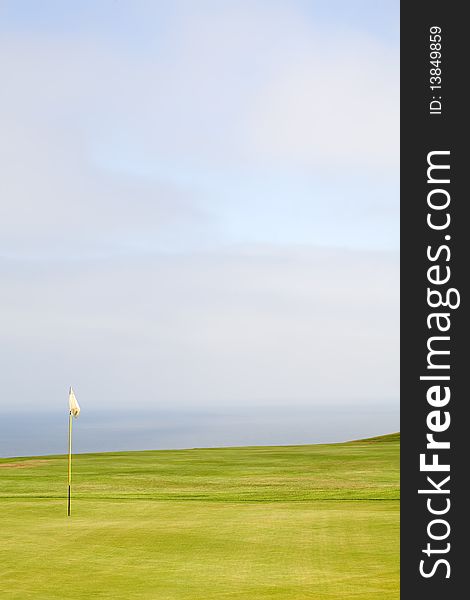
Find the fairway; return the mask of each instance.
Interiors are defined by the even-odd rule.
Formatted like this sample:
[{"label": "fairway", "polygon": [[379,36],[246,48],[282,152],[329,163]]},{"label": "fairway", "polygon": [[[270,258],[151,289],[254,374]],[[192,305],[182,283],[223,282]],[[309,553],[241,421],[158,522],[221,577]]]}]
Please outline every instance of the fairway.
[{"label": "fairway", "polygon": [[74,456],[72,518],[66,516],[67,457],[63,456],[0,459],[1,536],[0,541],[0,597],[10,600],[114,599],[119,600],[308,600],[399,600],[399,433],[369,440],[341,444],[269,447],[251,447],[87,454]]}]

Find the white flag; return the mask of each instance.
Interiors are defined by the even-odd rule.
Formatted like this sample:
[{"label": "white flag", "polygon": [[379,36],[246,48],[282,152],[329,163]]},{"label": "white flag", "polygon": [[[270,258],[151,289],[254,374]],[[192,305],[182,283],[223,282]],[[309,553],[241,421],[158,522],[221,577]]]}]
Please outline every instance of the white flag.
[{"label": "white flag", "polygon": [[74,417],[78,417],[80,412],[80,407],[78,403],[73,390],[71,386],[70,388],[69,395],[69,407],[70,415],[71,413]]}]

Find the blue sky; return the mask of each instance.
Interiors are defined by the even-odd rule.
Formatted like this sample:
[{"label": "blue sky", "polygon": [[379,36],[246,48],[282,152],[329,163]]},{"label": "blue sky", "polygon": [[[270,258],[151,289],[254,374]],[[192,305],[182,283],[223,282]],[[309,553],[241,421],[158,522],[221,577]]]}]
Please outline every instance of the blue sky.
[{"label": "blue sky", "polygon": [[5,1],[0,6],[0,58],[3,92],[0,101],[2,180],[0,184],[0,267],[2,279],[1,316],[4,334],[1,412],[29,411],[35,401],[51,412],[60,409],[64,390],[72,382],[84,404],[101,411],[114,404],[123,410],[207,409],[294,404],[304,407],[357,402],[391,406],[398,403],[398,251],[399,247],[398,152],[398,2],[132,2],[102,1],[73,3]]},{"label": "blue sky", "polygon": [[[8,30],[29,28],[33,30],[66,32],[97,29],[101,34],[105,32],[114,37],[126,34],[136,38],[135,31],[145,31],[150,39],[155,37],[155,21],[142,20],[141,15],[156,14],[161,25],[160,31],[184,11],[189,11],[196,5],[189,0],[183,1],[179,0],[154,2],[137,0],[133,2],[116,0],[83,0],[79,3],[65,3],[60,0],[45,0],[39,3],[34,0],[5,0],[1,6],[3,27]],[[354,3],[344,0],[295,0],[288,4],[304,18],[325,27],[350,27],[360,31],[364,31],[379,38],[396,42],[399,36],[399,4],[392,0],[358,0]],[[248,9],[255,7],[285,8],[286,2],[273,0],[269,3],[251,2],[241,0],[203,1],[197,3],[197,11],[222,12],[233,7],[241,7]]]}]

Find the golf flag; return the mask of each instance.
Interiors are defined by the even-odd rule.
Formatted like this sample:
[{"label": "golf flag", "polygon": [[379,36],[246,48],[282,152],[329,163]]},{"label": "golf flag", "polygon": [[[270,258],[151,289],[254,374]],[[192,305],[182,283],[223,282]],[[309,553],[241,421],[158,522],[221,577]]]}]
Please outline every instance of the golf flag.
[{"label": "golf flag", "polygon": [[71,514],[71,493],[72,471],[72,424],[73,418],[71,417],[77,418],[80,413],[80,407],[75,396],[73,389],[70,386],[69,395],[69,420],[68,443],[68,494],[67,513],[69,517]]},{"label": "golf flag", "polygon": [[78,417],[80,413],[80,407],[78,403],[73,390],[71,386],[70,388],[69,395],[69,410],[71,415],[75,417]]}]

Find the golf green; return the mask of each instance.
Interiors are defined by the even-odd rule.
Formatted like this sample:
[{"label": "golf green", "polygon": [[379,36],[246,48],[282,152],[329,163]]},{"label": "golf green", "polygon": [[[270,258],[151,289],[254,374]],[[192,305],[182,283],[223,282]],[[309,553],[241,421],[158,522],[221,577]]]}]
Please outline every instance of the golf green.
[{"label": "golf green", "polygon": [[343,444],[266,447],[250,447],[88,454],[74,456],[72,516],[66,517],[67,460],[64,456],[0,459],[0,597],[10,600],[100,599],[131,600],[308,600],[399,600],[399,433],[387,436]]}]

